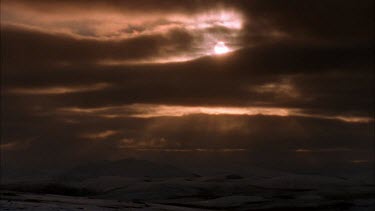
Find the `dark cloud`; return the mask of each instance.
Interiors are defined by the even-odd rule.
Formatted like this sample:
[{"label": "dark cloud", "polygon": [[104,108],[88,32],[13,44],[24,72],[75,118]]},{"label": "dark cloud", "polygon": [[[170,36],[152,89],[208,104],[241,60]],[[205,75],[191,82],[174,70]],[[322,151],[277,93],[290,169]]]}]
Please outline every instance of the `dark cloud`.
[{"label": "dark cloud", "polygon": [[[297,154],[307,159],[318,155],[331,153],[326,159],[368,159],[373,152],[372,141],[374,134],[374,122],[344,122],[342,117],[373,118],[374,94],[373,1],[267,1],[161,1],[138,0],[134,1],[32,1],[2,1],[1,51],[2,57],[2,151],[8,163],[63,165],[97,159],[125,157],[129,155],[166,157],[173,156],[173,150],[187,150],[192,156],[203,151],[213,157],[218,156],[216,150],[244,149],[239,152],[242,159],[269,160],[271,155],[296,159],[296,150],[303,149],[310,154]],[[278,116],[246,115],[210,115],[202,114],[173,117],[136,118],[131,116],[135,111],[131,109],[119,109],[112,111],[126,115],[121,118],[103,118],[83,113],[70,114],[59,112],[64,108],[89,109],[128,106],[134,104],[220,107],[252,107],[297,109],[305,115]],[[233,29],[209,19],[210,28],[191,30],[190,19],[196,21],[201,14],[208,15],[210,11],[228,9],[241,13],[242,29]],[[240,47],[235,51],[220,57],[204,54],[212,51],[214,39],[226,39],[230,47]],[[104,17],[111,14],[127,15],[132,18],[122,26],[123,16],[119,17],[120,26],[113,27],[107,20],[88,20],[89,12],[97,12]],[[170,57],[188,58],[182,62],[169,62]],[[173,21],[174,14],[184,16]],[[110,134],[97,139],[98,134]],[[151,16],[146,20],[142,19],[146,14]],[[136,149],[147,149],[141,152]]]},{"label": "dark cloud", "polygon": [[142,36],[130,39],[120,40],[112,40],[108,41],[88,39],[80,39],[70,36],[62,34],[51,34],[9,26],[4,26],[2,29],[2,53],[5,57],[5,67],[10,66],[10,68],[29,68],[47,67],[83,64],[94,64],[100,61],[109,59],[130,61],[140,59],[148,59],[162,55],[168,49],[172,52],[178,52],[189,49],[191,43],[193,38],[188,32],[176,29],[166,34],[159,34],[146,36]]},{"label": "dark cloud", "polygon": [[[110,0],[105,2],[98,0],[91,1],[87,0],[66,0],[62,1],[56,0],[37,0],[32,2],[25,0],[5,0],[4,3],[12,6],[19,7],[24,7],[41,12],[47,13],[52,12],[51,9],[55,12],[65,12],[71,10],[85,10],[81,8],[101,9],[105,10],[133,12],[145,11],[150,12],[163,12],[172,10],[178,12],[193,12],[197,10],[204,9],[208,9],[213,5],[218,3],[214,1],[190,0],[181,2],[177,1],[169,0],[162,1],[148,0],[131,0],[126,2],[119,0]],[[61,10],[57,10],[58,7]]]},{"label": "dark cloud", "polygon": [[[32,11],[42,14],[50,14],[83,13],[93,11],[98,11],[122,13],[134,15],[140,12],[151,14],[154,13],[169,13],[173,12],[177,13],[190,14],[223,8],[237,9],[244,13],[246,20],[246,26],[247,36],[254,37],[259,34],[266,35],[259,32],[270,32],[264,29],[275,29],[288,34],[295,40],[332,45],[337,45],[366,44],[373,43],[374,27],[373,9],[375,4],[370,0],[364,0],[359,2],[334,0],[320,1],[309,0],[305,1],[290,0],[286,3],[282,2],[276,2],[269,0],[239,1],[221,0],[223,1],[200,0],[178,1],[168,0],[164,1],[146,0],[141,0],[119,1],[115,0],[105,1],[74,1],[67,0],[61,1],[41,0],[31,2],[26,0],[6,0],[2,2],[5,7],[4,12],[8,12],[12,10],[27,11]],[[12,13],[11,17],[16,16]]]},{"label": "dark cloud", "polygon": [[[92,66],[55,68],[53,71],[43,68],[35,70],[22,69],[6,72],[4,91],[15,89],[20,87],[25,89],[29,88],[48,89],[55,86],[89,86],[99,83],[108,83],[109,87],[92,91],[69,93],[57,95],[22,95],[18,97],[11,93],[8,94],[9,99],[32,99],[36,102],[53,102],[55,106],[66,107],[97,107],[139,103],[188,105],[246,106],[288,107],[308,109],[337,114],[356,113],[367,116],[373,103],[372,94],[373,75],[369,67],[371,60],[366,59],[362,62],[356,61],[360,56],[342,59],[343,63],[329,60],[319,53],[312,54],[321,59],[305,57],[306,61],[297,66],[292,58],[297,58],[301,55],[295,52],[294,57],[285,53],[277,54],[287,59],[277,59],[285,65],[269,64],[274,62],[265,59],[273,60],[275,54],[270,49],[268,54],[256,54],[252,56],[245,57],[242,51],[222,60],[209,58],[196,61],[178,64],[114,67],[96,67]],[[287,86],[288,90],[280,91],[280,86]],[[269,86],[268,91],[262,91],[265,86]],[[345,61],[349,67],[343,68]],[[305,67],[309,64],[316,67]]]},{"label": "dark cloud", "polygon": [[252,18],[261,20],[261,24],[266,26],[273,27],[286,32],[291,35],[292,39],[314,43],[326,44],[330,46],[363,45],[373,44],[374,28],[374,2],[370,0],[366,0],[358,2],[352,1],[341,1],[337,0],[319,1],[310,0],[304,1],[293,0],[286,2],[275,2],[271,0],[245,1],[239,3],[242,7],[246,9]]},{"label": "dark cloud", "polygon": [[[255,153],[262,157],[281,154],[295,154],[297,149],[303,149],[330,154],[344,153],[351,154],[352,159],[370,159],[373,133],[368,133],[369,128],[373,127],[373,123],[369,124],[344,123],[336,121],[306,118],[276,117],[256,116],[252,117],[238,116],[228,116],[192,115],[183,117],[166,117],[147,119],[132,118],[116,120],[106,120],[94,118],[74,117],[72,121],[57,121],[48,117],[32,118],[32,123],[25,127],[16,122],[6,118],[5,131],[9,128],[16,129],[19,135],[16,143],[24,140],[28,140],[28,145],[18,145],[23,147],[11,149],[4,149],[4,153],[15,158],[22,156],[23,159],[17,158],[16,162],[28,164],[36,162],[40,165],[46,165],[46,160],[51,164],[56,163],[71,166],[79,162],[85,162],[89,160],[119,157],[125,157],[135,152],[159,152],[167,155],[179,150],[193,150],[200,149],[201,153],[205,153],[204,150],[237,149],[243,149],[242,154],[248,154],[252,159]],[[82,138],[82,134],[95,134],[108,130],[118,131],[117,134],[100,139],[94,139]],[[12,139],[16,140],[13,134],[5,134],[4,140]],[[219,151],[218,154],[225,153]],[[315,155],[310,155],[312,159]],[[162,151],[166,149],[170,151]]]}]

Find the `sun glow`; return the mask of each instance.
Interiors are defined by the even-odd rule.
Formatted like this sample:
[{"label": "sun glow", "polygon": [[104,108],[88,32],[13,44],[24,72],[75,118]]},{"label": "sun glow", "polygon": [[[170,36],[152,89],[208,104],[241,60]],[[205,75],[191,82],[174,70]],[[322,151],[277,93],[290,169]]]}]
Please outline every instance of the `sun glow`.
[{"label": "sun glow", "polygon": [[64,114],[68,114],[77,113],[91,115],[108,118],[124,118],[128,117],[147,118],[162,117],[169,116],[178,117],[188,115],[200,114],[215,115],[264,115],[287,116],[294,112],[292,109],[283,108],[279,108],[247,107],[215,107],[193,106],[182,106],[150,104],[130,104],[132,105],[116,106],[111,107],[89,108],[82,108],[72,107],[62,108],[58,110]]},{"label": "sun glow", "polygon": [[229,52],[229,48],[226,46],[224,42],[219,42],[215,45],[214,49],[214,53],[217,54],[224,54],[228,52]]},{"label": "sun glow", "polygon": [[[5,18],[2,22],[2,27],[19,27],[23,30],[42,33],[46,36],[62,36],[65,41],[74,43],[78,40],[85,42],[99,42],[108,49],[112,48],[111,54],[97,57],[92,55],[89,62],[95,65],[112,66],[124,66],[128,65],[185,62],[208,56],[228,53],[242,48],[242,42],[240,38],[247,22],[244,14],[235,7],[225,7],[215,3],[212,7],[186,12],[182,10],[173,10],[161,12],[150,12],[142,10],[135,10],[125,7],[120,10],[116,7],[112,7],[104,3],[103,10],[98,4],[87,10],[81,10],[75,3],[70,6],[64,6],[56,13],[43,12],[38,10],[31,4],[26,3],[21,5],[15,1],[9,1],[5,6],[2,14]],[[140,39],[151,40],[156,39],[160,40],[151,45],[144,48],[139,47],[133,57],[127,54],[115,53],[122,51],[114,49],[127,49],[130,44]],[[53,90],[44,91],[52,94],[69,93],[73,91],[58,87]],[[56,65],[73,65],[79,61],[72,59],[58,59],[65,62],[56,62]],[[72,49],[84,47],[75,45],[65,50],[71,51]],[[31,92],[26,90],[18,90],[15,92]],[[48,4],[47,8],[53,8],[53,4]],[[77,18],[72,21],[72,16]]]},{"label": "sun glow", "polygon": [[[149,104],[131,104],[129,105],[115,106],[91,108],[69,107],[61,108],[57,110],[58,114],[63,115],[69,115],[73,114],[88,115],[104,118],[127,118],[131,117],[136,118],[145,118],[168,117],[179,117],[189,115],[195,115],[199,114],[210,115],[240,115],[253,116],[257,115],[274,116],[279,116],[283,117],[287,116],[304,117],[335,120],[356,123],[365,123],[374,122],[374,118],[350,116],[329,116],[321,114],[312,114],[306,113],[302,110],[289,108],[275,107],[233,107],[201,106],[183,106],[171,105]],[[107,132],[103,135],[113,135]]]}]

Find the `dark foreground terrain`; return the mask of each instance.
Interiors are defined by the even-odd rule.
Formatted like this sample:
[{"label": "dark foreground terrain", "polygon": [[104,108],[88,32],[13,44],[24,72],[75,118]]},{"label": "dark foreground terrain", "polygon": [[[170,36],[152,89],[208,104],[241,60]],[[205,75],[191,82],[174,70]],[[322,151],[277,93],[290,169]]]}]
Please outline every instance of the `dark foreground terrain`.
[{"label": "dark foreground terrain", "polygon": [[[301,174],[271,171],[253,170],[252,174],[247,173],[204,175],[193,174],[183,170],[155,164],[143,161],[127,160],[115,163],[106,164],[106,168],[99,164],[76,168],[53,178],[42,178],[38,180],[12,179],[2,181],[1,200],[1,210],[120,210],[263,210],[267,211],[286,210],[339,210],[362,211],[375,209],[375,188],[373,180],[368,178],[353,178],[307,174]],[[143,166],[137,169],[131,166]],[[133,172],[129,173],[132,168]]]}]

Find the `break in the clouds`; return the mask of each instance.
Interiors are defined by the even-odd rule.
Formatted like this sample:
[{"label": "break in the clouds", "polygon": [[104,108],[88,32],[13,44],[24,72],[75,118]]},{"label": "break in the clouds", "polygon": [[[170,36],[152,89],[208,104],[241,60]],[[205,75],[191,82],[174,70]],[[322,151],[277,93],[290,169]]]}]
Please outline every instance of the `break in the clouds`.
[{"label": "break in the clouds", "polygon": [[[189,155],[206,154],[213,157],[238,153],[242,159],[267,160],[269,155],[302,155],[308,159],[317,154],[329,154],[329,158],[356,165],[354,161],[371,160],[374,117],[373,78],[373,47],[373,1],[270,1],[266,0],[240,1],[160,1],[154,0],[106,1],[2,0],[1,6],[2,102],[3,134],[1,149],[8,163],[55,163],[66,164],[78,161],[136,156],[179,156],[174,153],[185,153]],[[53,155],[54,159],[44,159]]]}]

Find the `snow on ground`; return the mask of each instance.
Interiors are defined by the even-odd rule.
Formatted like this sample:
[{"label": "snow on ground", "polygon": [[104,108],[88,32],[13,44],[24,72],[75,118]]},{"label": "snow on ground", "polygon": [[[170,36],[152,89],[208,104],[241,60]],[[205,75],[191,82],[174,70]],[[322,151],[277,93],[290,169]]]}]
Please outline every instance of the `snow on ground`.
[{"label": "snow on ground", "polygon": [[120,202],[113,200],[92,199],[85,197],[76,197],[56,195],[45,194],[41,194],[21,193],[17,192],[1,191],[1,198],[0,202],[1,206],[1,210],[39,210],[43,211],[56,210],[90,210],[94,211],[105,210],[121,209],[142,208],[146,206],[143,204],[139,204],[128,202]]},{"label": "snow on ground", "polygon": [[94,211],[99,210],[179,210],[187,211],[192,210],[297,210],[344,210],[355,211],[374,210],[375,206],[374,196],[375,192],[375,185],[347,179],[314,175],[282,175],[269,177],[260,177],[252,176],[244,178],[238,175],[224,175],[205,177],[196,176],[171,178],[129,178],[109,176],[88,179],[82,181],[70,182],[69,185],[79,188],[95,188],[102,191],[98,194],[88,197],[78,197],[43,194],[37,194],[14,192],[5,190],[1,191],[1,210],[90,210]]},{"label": "snow on ground", "polygon": [[[373,180],[368,180],[330,176],[306,174],[298,174],[252,168],[240,174],[234,174],[230,171],[223,173],[203,176],[165,165],[160,165],[146,161],[130,159],[112,162],[106,161],[80,166],[55,177],[25,178],[1,180],[0,203],[0,210],[43,210],[47,211],[56,210],[87,210],[91,211],[104,210],[171,210],[175,211],[220,210],[263,210],[267,211],[290,210],[320,210],[331,211],[341,210],[356,211],[375,210],[375,185]],[[51,193],[63,195],[51,195]]]}]

